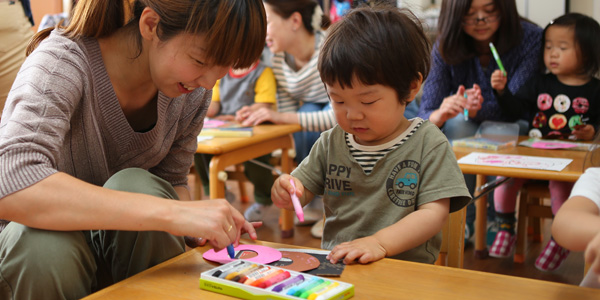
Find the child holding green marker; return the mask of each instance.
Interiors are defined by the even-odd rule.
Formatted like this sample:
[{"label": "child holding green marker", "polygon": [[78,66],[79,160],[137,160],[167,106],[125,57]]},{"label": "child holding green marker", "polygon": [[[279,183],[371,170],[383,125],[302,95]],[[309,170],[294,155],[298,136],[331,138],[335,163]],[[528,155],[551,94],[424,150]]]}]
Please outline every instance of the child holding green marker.
[{"label": "child holding green marker", "polygon": [[[544,46],[543,59],[545,68],[514,94],[506,86],[507,77],[502,70],[497,70],[492,74],[491,83],[498,97],[500,106],[504,113],[516,118],[528,116],[530,137],[554,136],[558,137],[565,136],[583,140],[592,140],[597,130],[600,120],[600,80],[593,77],[600,69],[600,25],[592,18],[580,14],[572,13],[560,17],[549,24],[544,31],[542,42]],[[491,257],[506,257],[511,256],[515,241],[514,231],[516,195],[526,180],[515,179],[510,183],[503,185],[496,189],[494,195],[499,230],[489,252]],[[542,271],[552,271],[559,267],[570,252],[551,239],[536,261],[535,266]],[[568,197],[573,185],[567,182],[550,181],[549,185],[553,213],[557,212],[559,208]]]}]

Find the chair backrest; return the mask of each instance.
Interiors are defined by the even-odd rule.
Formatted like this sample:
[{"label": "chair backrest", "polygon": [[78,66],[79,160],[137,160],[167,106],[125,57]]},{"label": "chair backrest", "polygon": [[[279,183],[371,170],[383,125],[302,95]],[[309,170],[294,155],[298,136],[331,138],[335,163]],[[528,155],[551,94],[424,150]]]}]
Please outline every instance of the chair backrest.
[{"label": "chair backrest", "polygon": [[442,231],[442,243],[438,259],[435,264],[439,265],[459,268],[463,268],[464,258],[464,239],[466,220],[466,206],[460,210],[450,214]]}]

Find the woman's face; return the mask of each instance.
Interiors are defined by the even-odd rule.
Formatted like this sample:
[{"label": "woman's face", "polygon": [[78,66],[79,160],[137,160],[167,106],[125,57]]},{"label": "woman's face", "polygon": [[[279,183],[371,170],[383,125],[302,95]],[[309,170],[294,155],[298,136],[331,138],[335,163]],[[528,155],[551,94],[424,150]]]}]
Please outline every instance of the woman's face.
[{"label": "woman's face", "polygon": [[195,88],[202,87],[209,90],[213,88],[217,79],[224,77],[230,68],[230,66],[218,66],[209,64],[205,53],[206,45],[202,36],[195,36],[188,34],[180,34],[164,42],[153,42],[149,51],[149,57],[150,73],[153,81],[156,86],[161,92],[169,97],[175,97],[192,92]]},{"label": "woman's face", "polygon": [[287,50],[293,38],[294,25],[291,17],[287,19],[285,19],[276,13],[273,9],[271,5],[265,3],[265,8],[267,20],[267,26],[266,43],[271,52],[274,53],[285,51]]},{"label": "woman's face", "polygon": [[468,12],[462,19],[462,23],[463,29],[467,35],[471,36],[474,40],[483,44],[487,44],[492,41],[493,37],[500,25],[500,14],[493,0],[473,0]]}]

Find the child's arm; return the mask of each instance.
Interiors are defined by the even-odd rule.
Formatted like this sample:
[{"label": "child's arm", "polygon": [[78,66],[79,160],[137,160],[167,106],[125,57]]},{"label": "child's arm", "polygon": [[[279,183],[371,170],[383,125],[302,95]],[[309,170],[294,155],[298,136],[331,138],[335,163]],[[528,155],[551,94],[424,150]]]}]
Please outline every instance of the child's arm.
[{"label": "child's arm", "polygon": [[600,212],[597,205],[588,198],[581,196],[574,196],[566,201],[561,207],[557,213],[552,224],[552,235],[560,245],[574,251],[583,251],[591,240],[600,233]]},{"label": "child's arm", "polygon": [[[304,206],[310,202],[314,198],[314,194],[308,190],[304,188],[304,187],[301,181],[287,174],[283,174],[276,179],[273,185],[271,193],[271,197],[273,202],[277,207],[286,209],[290,210],[294,210],[290,194],[295,193],[298,197],[302,206]],[[290,178],[293,179],[296,186],[296,190],[290,183]]]},{"label": "child's arm", "polygon": [[213,118],[218,115],[218,114],[220,110],[220,102],[216,101],[211,101],[207,112],[206,117]]},{"label": "child's arm", "polygon": [[373,235],[340,244],[335,247],[327,257],[333,263],[337,263],[341,258],[346,265],[357,261],[362,264],[379,260],[385,257],[393,256],[419,246],[441,231],[448,217],[450,200],[447,198],[420,205],[417,210],[411,213],[404,218],[392,225],[382,229]]},{"label": "child's arm", "polygon": [[581,251],[585,250],[585,262],[590,265],[590,270],[600,275],[600,212],[597,205],[588,198],[581,196],[574,196],[566,201],[558,211],[552,224],[552,235],[561,246],[574,251]]}]

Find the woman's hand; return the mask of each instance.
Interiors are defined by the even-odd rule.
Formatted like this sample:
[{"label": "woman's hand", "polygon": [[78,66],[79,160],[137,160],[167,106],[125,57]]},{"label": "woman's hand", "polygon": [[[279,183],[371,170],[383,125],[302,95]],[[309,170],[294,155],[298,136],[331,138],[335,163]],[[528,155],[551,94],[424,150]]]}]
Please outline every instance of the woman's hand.
[{"label": "woman's hand", "polygon": [[433,112],[430,117],[430,121],[437,125],[438,127],[442,127],[446,121],[455,117],[459,114],[462,114],[467,104],[467,100],[464,96],[466,90],[464,86],[460,85],[456,94],[444,98],[440,107],[440,108]]},{"label": "woman's hand", "polygon": [[478,84],[474,84],[472,88],[466,90],[465,92],[467,96],[467,99],[466,108],[469,112],[469,117],[472,118],[476,117],[476,116],[478,112],[482,108],[482,104],[484,100],[481,94],[481,89]]},{"label": "woman's hand", "polygon": [[281,124],[288,123],[283,120],[283,114],[267,108],[259,108],[259,109],[245,113],[245,115],[240,115],[239,119],[243,119],[242,125],[247,126],[252,126],[260,124],[266,122],[270,122],[276,124]]},{"label": "woman's hand", "polygon": [[493,72],[491,76],[491,85],[494,90],[499,94],[502,95],[506,86],[507,80],[507,78],[502,71],[498,69]]},{"label": "woman's hand", "polygon": [[[187,246],[191,248],[201,247],[205,245],[208,241],[206,239],[199,237],[185,236],[184,239]],[[262,220],[259,222],[250,222],[250,223],[254,229],[261,227],[263,224]],[[241,234],[248,233],[248,229],[247,231],[245,227],[242,230]],[[251,238],[254,240],[257,238]]]},{"label": "woman's hand", "polygon": [[255,227],[257,223],[250,223],[246,221],[241,213],[224,199],[217,199],[215,200],[189,201],[177,201],[173,214],[173,221],[170,225],[172,234],[181,236],[202,237],[205,241],[196,241],[203,245],[207,241],[218,251],[231,244],[238,244],[240,237],[243,233],[248,233],[251,239],[257,239]]}]

